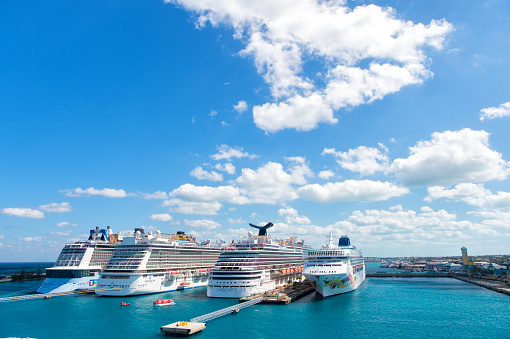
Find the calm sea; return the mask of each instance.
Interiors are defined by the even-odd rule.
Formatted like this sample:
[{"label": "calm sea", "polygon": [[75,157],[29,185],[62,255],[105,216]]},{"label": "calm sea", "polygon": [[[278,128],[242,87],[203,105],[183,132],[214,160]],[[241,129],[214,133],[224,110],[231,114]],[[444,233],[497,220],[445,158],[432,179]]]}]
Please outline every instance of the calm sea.
[{"label": "calm sea", "polygon": [[[257,305],[242,310],[236,315],[228,315],[208,323],[206,329],[192,338],[404,338],[510,338],[510,297],[473,285],[449,278],[368,278],[357,290],[348,294],[322,299],[312,294],[288,305]],[[205,287],[155,295],[115,298],[101,297],[94,295],[77,295],[34,300],[0,303],[0,337],[65,338],[164,338],[158,327],[176,321],[185,320],[236,304],[236,300],[207,298]],[[0,283],[0,296],[19,294],[38,287],[43,282]],[[161,298],[173,298],[176,305],[164,307],[154,307],[151,302]],[[120,307],[120,301],[131,302],[130,306]]]}]

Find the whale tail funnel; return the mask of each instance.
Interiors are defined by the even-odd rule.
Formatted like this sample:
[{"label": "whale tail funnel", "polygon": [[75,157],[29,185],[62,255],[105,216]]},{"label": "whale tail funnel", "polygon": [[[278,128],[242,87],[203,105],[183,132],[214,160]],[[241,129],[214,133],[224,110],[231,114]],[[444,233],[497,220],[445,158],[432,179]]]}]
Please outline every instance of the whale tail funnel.
[{"label": "whale tail funnel", "polygon": [[274,226],[271,222],[264,226],[260,226],[254,225],[250,223],[249,224],[250,226],[258,229],[259,231],[258,236],[267,236],[267,229]]}]

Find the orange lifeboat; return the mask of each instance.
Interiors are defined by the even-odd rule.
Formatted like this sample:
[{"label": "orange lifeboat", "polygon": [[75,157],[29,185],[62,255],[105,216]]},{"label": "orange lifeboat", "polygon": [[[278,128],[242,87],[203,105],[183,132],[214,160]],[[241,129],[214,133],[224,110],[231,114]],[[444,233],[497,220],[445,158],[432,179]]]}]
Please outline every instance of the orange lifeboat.
[{"label": "orange lifeboat", "polygon": [[177,275],[181,274],[177,271],[174,271],[169,274],[173,275]]},{"label": "orange lifeboat", "polygon": [[121,302],[120,306],[127,306],[131,304],[129,303],[127,303]]},{"label": "orange lifeboat", "polygon": [[182,286],[189,286],[190,284],[190,282],[183,282],[179,284]]},{"label": "orange lifeboat", "polygon": [[173,300],[171,299],[160,299],[162,300],[157,300],[152,303],[156,306],[162,306],[171,305],[175,304]]}]

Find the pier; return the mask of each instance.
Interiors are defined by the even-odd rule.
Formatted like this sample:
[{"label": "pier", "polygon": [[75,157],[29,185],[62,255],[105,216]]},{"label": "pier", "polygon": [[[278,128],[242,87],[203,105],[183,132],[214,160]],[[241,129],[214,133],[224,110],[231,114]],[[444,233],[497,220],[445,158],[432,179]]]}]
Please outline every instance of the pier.
[{"label": "pier", "polygon": [[84,290],[67,292],[42,294],[35,294],[16,296],[6,297],[0,298],[0,303],[6,302],[17,301],[27,300],[40,299],[48,299],[52,297],[63,296],[68,295],[89,293],[93,293],[96,292],[92,289],[88,290]]},{"label": "pier", "polygon": [[262,302],[263,298],[260,297],[252,299],[241,304],[232,306],[194,318],[189,321],[190,322],[184,321],[176,322],[160,327],[161,332],[166,335],[185,336],[189,336],[199,332],[206,328],[206,322],[207,322],[225,315],[230,314],[236,314],[242,309],[249,307]]},{"label": "pier", "polygon": [[297,286],[293,286],[288,288],[282,289],[277,289],[239,299],[239,302],[242,303],[247,302],[255,298],[264,298],[260,303],[267,304],[288,304],[305,296],[315,291],[312,285],[308,283],[302,283]]}]

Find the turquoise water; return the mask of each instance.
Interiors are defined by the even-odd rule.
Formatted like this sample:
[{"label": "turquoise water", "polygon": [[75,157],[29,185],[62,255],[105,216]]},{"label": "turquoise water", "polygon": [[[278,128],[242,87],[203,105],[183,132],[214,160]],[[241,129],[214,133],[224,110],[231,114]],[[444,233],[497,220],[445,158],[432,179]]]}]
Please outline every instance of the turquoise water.
[{"label": "turquoise water", "polygon": [[[449,278],[368,278],[357,290],[348,294],[322,299],[313,294],[288,305],[257,305],[242,310],[236,315],[228,315],[208,323],[206,330],[192,337],[195,338],[345,338],[510,338],[510,297],[473,285]],[[78,295],[35,300],[0,303],[0,337],[11,336],[41,338],[69,337],[76,338],[164,338],[158,327],[179,320],[185,320],[236,304],[235,300],[207,298],[205,287],[148,296],[112,298],[89,295]],[[12,294],[13,289],[26,290],[31,284],[37,287],[42,282],[0,283],[0,295]],[[162,298],[173,298],[176,304],[172,306],[156,307],[152,305],[153,301]],[[130,306],[120,307],[120,301],[131,302]]]}]

